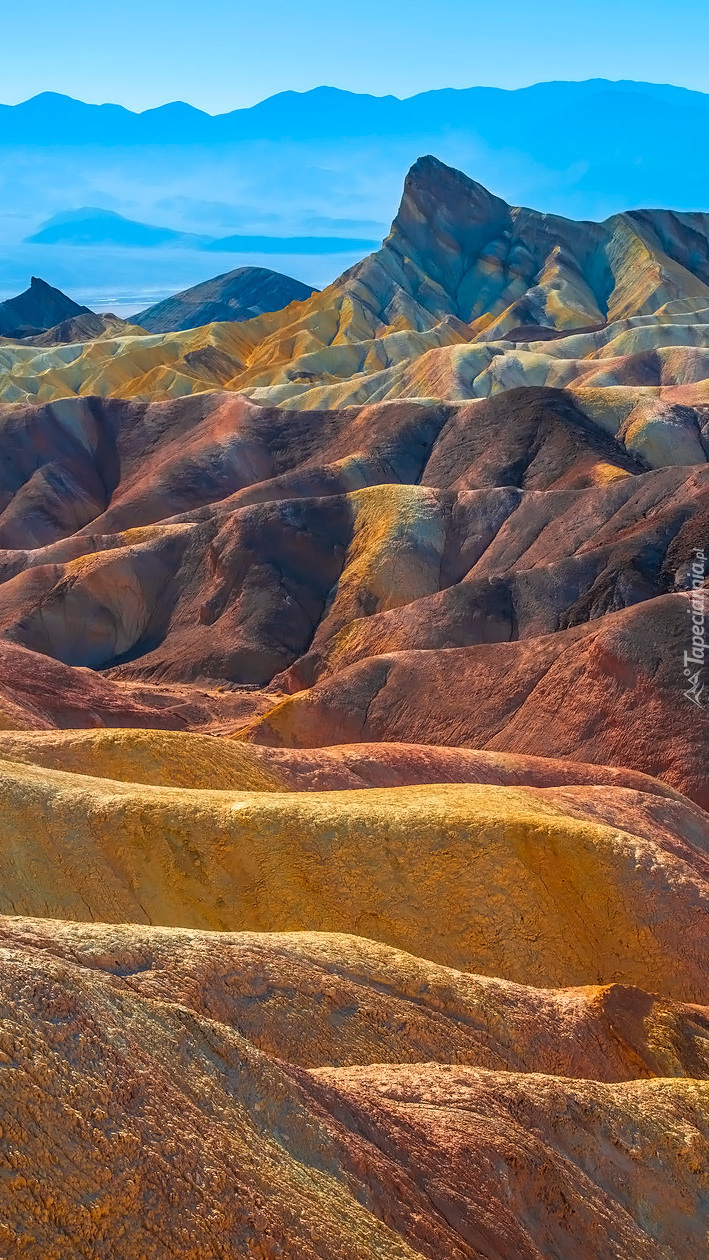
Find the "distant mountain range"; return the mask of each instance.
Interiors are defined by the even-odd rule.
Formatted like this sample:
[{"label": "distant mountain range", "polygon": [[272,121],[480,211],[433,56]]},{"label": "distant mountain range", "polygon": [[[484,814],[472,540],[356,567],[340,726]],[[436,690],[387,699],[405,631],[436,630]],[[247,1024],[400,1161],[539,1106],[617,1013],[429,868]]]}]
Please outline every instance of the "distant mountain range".
[{"label": "distant mountain range", "polygon": [[202,280],[204,249],[223,252],[222,271],[255,261],[322,288],[381,240],[394,214],[404,173],[423,152],[466,172],[508,202],[579,220],[600,220],[627,209],[660,206],[682,211],[709,209],[709,95],[667,85],[594,80],[539,84],[516,91],[487,88],[428,92],[404,100],[355,94],[324,86],[305,93],[282,93],[256,105],[214,117],[179,101],[138,114],[116,105],[90,105],[48,92],[16,106],[0,106],[0,166],[5,174],[0,215],[0,294],[16,292],[27,274],[39,272],[89,305],[113,306],[122,292],[127,312]]},{"label": "distant mountain range", "polygon": [[[113,104],[94,105],[46,92],[16,106],[0,105],[0,149],[19,145],[51,150],[59,145],[85,147],[206,146],[210,148],[268,143],[288,148],[293,144],[318,144],[368,139],[378,152],[412,138],[441,139],[444,159],[468,137],[484,148],[484,167],[475,173],[490,183],[489,157],[497,152],[504,155],[503,168],[511,173],[530,162],[562,174],[566,192],[574,188],[589,198],[616,197],[606,212],[645,204],[698,209],[709,203],[708,147],[709,95],[669,85],[601,80],[542,83],[514,91],[484,87],[430,91],[402,100],[393,96],[375,97],[323,86],[304,93],[282,92],[252,107],[212,116],[181,101],[138,113]],[[505,177],[496,192],[523,200],[524,187],[512,188]],[[572,207],[548,206],[557,212]],[[600,212],[595,203],[588,212]]]},{"label": "distant mountain range", "polygon": [[[90,145],[219,144],[259,140],[303,140],[368,136],[406,136],[454,129],[471,131],[499,145],[511,142],[523,149],[531,142],[542,151],[556,153],[568,146],[585,148],[592,137],[594,150],[612,159],[620,148],[633,147],[659,124],[662,139],[675,124],[698,129],[709,121],[709,97],[705,94],[670,85],[598,79],[581,82],[546,82],[513,91],[488,87],[433,90],[402,100],[394,96],[377,97],[324,86],[302,93],[284,91],[253,106],[213,116],[179,100],[138,114],[116,104],[92,105],[48,91],[15,106],[0,105],[0,143],[51,146],[59,142]],[[634,137],[623,133],[631,119],[637,128]],[[553,117],[554,129],[548,134],[545,126]],[[603,129],[608,120],[613,124],[610,135]]]},{"label": "distant mountain range", "polygon": [[27,242],[50,245],[62,244],[83,245],[108,244],[150,248],[186,241],[195,242],[194,247],[200,248],[212,238],[177,232],[170,228],[160,227],[139,222],[111,211],[88,207],[61,213],[53,216],[34,233],[27,238]]},{"label": "distant mountain range", "polygon": [[[557,172],[556,197],[562,199],[576,192],[595,203],[580,213],[598,215],[640,205],[662,205],[680,209],[702,209],[709,203],[709,177],[706,158],[709,153],[709,95],[670,85],[596,79],[583,82],[542,83],[514,91],[485,87],[431,91],[402,100],[392,96],[376,97],[323,86],[304,93],[282,92],[251,107],[213,116],[180,101],[138,113],[113,104],[93,105],[48,91],[18,105],[0,105],[0,151],[17,147],[50,150],[73,148],[168,148],[243,146],[272,143],[293,156],[291,145],[309,144],[332,150],[332,142],[368,141],[378,155],[415,140],[417,154],[429,148],[446,160],[462,158],[461,148],[477,146],[481,164],[475,174],[502,195],[524,201],[526,182],[539,184],[542,171]],[[573,208],[558,203],[541,207],[563,213]],[[610,198],[613,203],[600,208],[598,198]],[[379,211],[387,219],[393,206]],[[431,142],[438,137],[440,152]]]},{"label": "distant mountain range", "polygon": [[117,213],[96,208],[82,208],[54,216],[26,241],[30,244],[63,245],[114,245],[138,248],[151,248],[171,246],[217,252],[317,254],[338,253],[348,250],[366,252],[379,243],[368,238],[320,236],[280,237],[261,235],[232,235],[222,238],[182,232],[129,219]]}]

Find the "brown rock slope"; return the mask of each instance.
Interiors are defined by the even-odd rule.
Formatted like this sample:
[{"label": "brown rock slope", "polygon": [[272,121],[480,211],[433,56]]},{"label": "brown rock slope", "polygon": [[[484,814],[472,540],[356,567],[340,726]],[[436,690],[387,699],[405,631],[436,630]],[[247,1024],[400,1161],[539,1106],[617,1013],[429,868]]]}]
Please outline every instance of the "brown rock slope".
[{"label": "brown rock slope", "polygon": [[[2,709],[5,727],[88,725],[129,725],[236,730],[259,742],[303,746],[375,739],[504,749],[622,765],[663,777],[681,790],[705,802],[706,718],[683,697],[690,619],[687,593],[707,528],[707,464],[649,467],[559,390],[522,389],[465,405],[403,402],[320,413],[286,412],[225,394],[162,404],[70,400],[44,407],[6,407],[2,419],[7,458],[0,478],[4,507],[0,520],[0,633],[3,637]],[[110,677],[62,671],[62,666],[109,670]],[[451,668],[461,685],[448,687]]]},{"label": "brown rock slope", "polygon": [[[706,976],[709,888],[708,815],[661,783],[629,771],[464,749],[380,744],[309,750],[273,749],[186,732],[95,729],[0,734],[0,905],[14,914],[0,919],[0,1240],[7,1259],[304,1257],[308,1260],[422,1260],[578,1256],[604,1260],[684,1260],[705,1250],[707,1210],[709,993]],[[205,932],[200,925],[251,930]]]},{"label": "brown rock slope", "polygon": [[446,1063],[604,1081],[709,1075],[706,1037],[708,1010],[659,998],[627,985],[554,990],[540,990],[446,968],[361,937],[322,933],[217,933],[120,925],[60,924],[52,920],[4,918],[0,920],[0,938],[6,959],[5,986],[10,978],[12,954],[27,970],[53,972],[69,987],[91,971],[106,994],[138,996],[144,1005],[172,1003],[234,1029],[267,1055],[307,1068],[365,1066],[371,1063]]},{"label": "brown rock slope", "polygon": [[709,716],[705,707],[691,705],[684,696],[683,653],[686,649],[689,600],[683,595],[663,597],[581,627],[529,640],[432,651],[407,650],[373,656],[280,703],[241,732],[241,737],[276,746],[312,747],[324,743],[409,740],[526,753],[544,752],[550,756],[627,766],[660,776],[706,806],[709,802],[707,771]]},{"label": "brown rock slope", "polygon": [[253,692],[226,692],[222,689],[113,683],[90,670],[71,668],[50,658],[9,643],[0,646],[0,730],[39,730],[51,728],[102,727],[128,727],[184,730],[196,727],[217,730],[242,724],[270,707],[273,699]]},{"label": "brown rock slope", "polygon": [[[629,989],[539,992],[438,968],[408,955],[348,937],[219,936],[129,928],[79,927],[9,919],[0,921],[0,1061],[13,1086],[0,1094],[2,1241],[7,1257],[142,1256],[359,1258],[584,1256],[665,1260],[701,1254],[706,1240],[706,1084],[680,1076],[686,1067],[705,1077],[707,1011],[664,1003]],[[429,1062],[410,1063],[416,1050]]]},{"label": "brown rock slope", "polygon": [[20,731],[5,731],[0,734],[0,759],[128,783],[209,790],[242,789],[265,791],[331,791],[372,787],[391,788],[427,783],[479,783],[503,786],[558,787],[567,786],[616,786],[673,799],[683,799],[663,782],[634,771],[534,756],[488,752],[466,748],[396,743],[355,744],[311,749],[275,748],[202,734],[161,730],[119,729]]}]

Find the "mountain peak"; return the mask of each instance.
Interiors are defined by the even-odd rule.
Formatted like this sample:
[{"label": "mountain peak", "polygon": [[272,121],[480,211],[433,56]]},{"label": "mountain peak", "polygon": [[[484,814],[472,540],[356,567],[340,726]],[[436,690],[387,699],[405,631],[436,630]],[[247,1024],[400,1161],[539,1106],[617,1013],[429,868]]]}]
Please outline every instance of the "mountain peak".
[{"label": "mountain peak", "polygon": [[76,303],[60,290],[50,285],[40,277],[32,276],[29,288],[19,295],[0,304],[0,335],[8,337],[19,337],[35,335],[42,332],[78,315],[91,314],[89,308]]},{"label": "mountain peak", "polygon": [[495,218],[504,217],[510,210],[508,203],[491,192],[486,187],[455,167],[448,165],[433,155],[428,154],[419,157],[409,170],[405,179],[402,203],[413,200],[419,203],[423,198],[452,203],[457,213],[464,213],[466,218],[474,217]]},{"label": "mountain peak", "polygon": [[486,243],[502,235],[511,222],[511,211],[507,203],[457,169],[447,165],[431,155],[424,155],[415,162],[406,176],[402,198],[387,244],[401,255],[415,257],[424,271],[449,291],[456,288],[461,276]]}]

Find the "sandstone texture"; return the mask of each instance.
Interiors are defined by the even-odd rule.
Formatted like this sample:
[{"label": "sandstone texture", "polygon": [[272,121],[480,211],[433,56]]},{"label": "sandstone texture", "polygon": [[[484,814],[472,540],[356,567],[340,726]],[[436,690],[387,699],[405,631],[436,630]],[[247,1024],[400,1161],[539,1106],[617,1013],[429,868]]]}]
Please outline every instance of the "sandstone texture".
[{"label": "sandstone texture", "polygon": [[2,1246],[7,1257],[213,1257],[408,1258],[580,1255],[653,1258],[701,1256],[706,1246],[707,1176],[707,1010],[665,1002],[628,987],[538,991],[445,969],[359,938],[323,935],[221,934],[10,919],[0,919],[0,1064],[8,1083],[1,1094]]},{"label": "sandstone texture", "polygon": [[176,789],[104,779],[7,760],[1,767],[0,907],[4,912],[67,919],[151,923],[215,929],[342,931],[364,935],[448,965],[542,986],[628,982],[688,1001],[709,1002],[706,973],[709,836],[705,813],[686,800],[618,786],[513,787],[478,783],[312,791]]}]

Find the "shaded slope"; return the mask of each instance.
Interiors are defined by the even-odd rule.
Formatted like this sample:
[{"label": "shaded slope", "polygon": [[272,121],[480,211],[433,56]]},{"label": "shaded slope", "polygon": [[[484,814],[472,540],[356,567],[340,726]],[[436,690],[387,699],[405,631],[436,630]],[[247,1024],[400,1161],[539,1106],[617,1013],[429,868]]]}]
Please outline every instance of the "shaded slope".
[{"label": "shaded slope", "polygon": [[226,320],[246,320],[265,312],[279,310],[295,300],[302,301],[311,296],[312,290],[302,283],[282,274],[259,267],[242,267],[195,286],[140,312],[133,317],[135,323],[152,333],[172,332]]},{"label": "shaded slope", "polygon": [[[632,450],[632,424],[614,438],[566,392],[528,388],[461,405],[407,401],[329,412],[290,412],[225,393],[154,404],[97,399],[5,408],[1,418],[6,462],[0,477],[0,628],[5,640],[68,665],[112,670],[112,682],[80,676],[76,695],[109,688],[88,705],[96,721],[133,726],[133,699],[118,703],[122,687],[147,686],[153,711],[158,687],[272,687],[243,701],[197,697],[194,726],[214,721],[231,731],[254,715],[267,714],[246,736],[266,743],[306,745],[384,739],[497,748],[622,765],[661,776],[697,799],[705,800],[704,711],[687,720],[682,663],[687,644],[687,592],[707,528],[707,468],[673,464],[645,472],[648,460]],[[59,693],[73,676],[44,659],[32,680],[29,653],[3,690],[19,725],[78,724],[81,705]],[[175,726],[172,691],[159,725]],[[462,685],[451,692],[446,674],[453,667]]]},{"label": "shaded slope", "polygon": [[[107,666],[130,654],[122,676],[205,677],[241,683],[269,681],[279,671],[299,660],[282,682],[291,690],[362,657],[398,648],[427,648],[531,638],[591,620],[684,586],[691,559],[691,528],[701,521],[707,487],[704,474],[691,479],[672,470],[586,493],[535,495],[496,491],[451,493],[400,485],[375,486],[342,495],[280,499],[200,513],[200,519],[129,529],[115,535],[83,535],[36,549],[23,573],[24,553],[5,552],[6,579],[0,588],[0,628],[14,641],[75,665]],[[90,619],[91,637],[80,629]]]},{"label": "shaded slope", "polygon": [[220,729],[244,723],[270,707],[273,701],[250,692],[133,684],[119,685],[87,669],[76,669],[4,641],[0,646],[0,730],[40,730],[54,728],[130,727],[177,730],[216,726]]},{"label": "shaded slope", "polygon": [[33,337],[24,339],[25,343],[45,347],[82,342],[90,340],[113,338],[117,336],[141,336],[141,329],[111,314],[87,314],[73,317],[53,326],[43,333]]}]

